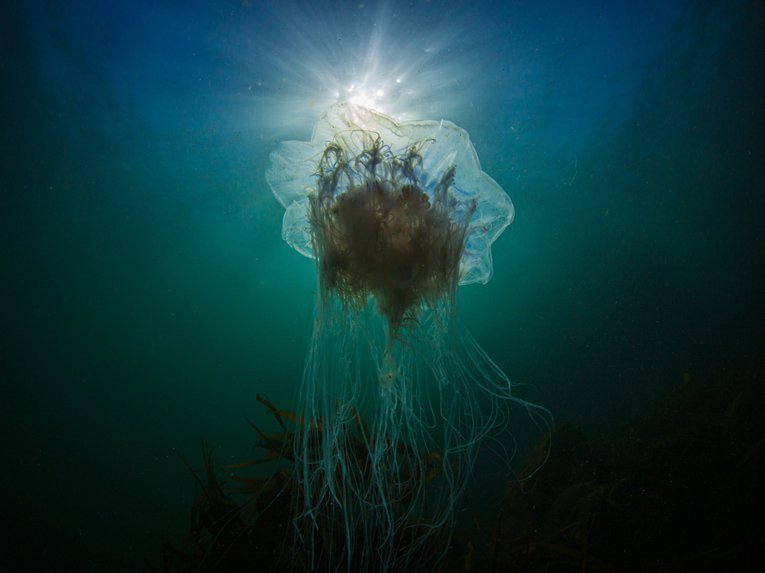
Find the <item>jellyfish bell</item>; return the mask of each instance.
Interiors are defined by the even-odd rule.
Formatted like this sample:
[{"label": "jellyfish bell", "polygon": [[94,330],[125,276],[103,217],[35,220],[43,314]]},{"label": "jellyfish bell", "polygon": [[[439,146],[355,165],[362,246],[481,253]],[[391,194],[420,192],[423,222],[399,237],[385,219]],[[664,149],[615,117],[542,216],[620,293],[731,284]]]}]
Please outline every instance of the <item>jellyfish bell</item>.
[{"label": "jellyfish bell", "polygon": [[298,488],[294,520],[305,551],[306,569],[356,569],[409,572],[422,566],[424,556],[430,569],[444,555],[453,527],[457,505],[471,473],[481,440],[505,423],[511,405],[521,406],[539,426],[549,425],[549,412],[515,397],[508,379],[459,323],[455,311],[455,295],[459,284],[486,283],[492,275],[491,245],[514,218],[512,202],[500,186],[483,171],[467,133],[449,121],[412,121],[399,123],[380,113],[348,102],[332,106],[315,127],[310,142],[283,141],[272,154],[266,180],[285,209],[282,236],[296,251],[317,261],[318,291],[313,332],[307,353],[299,400],[303,423],[297,428],[294,445]]},{"label": "jellyfish bell", "polygon": [[[478,158],[467,132],[448,121],[411,121],[400,123],[378,112],[346,102],[333,106],[316,125],[310,142],[287,141],[281,143],[271,155],[271,164],[266,174],[267,180],[275,196],[285,208],[283,236],[286,242],[303,255],[315,258],[312,230],[306,215],[310,197],[318,194],[317,177],[327,186],[323,190],[324,198],[334,198],[354,187],[367,184],[366,175],[372,175],[372,182],[381,182],[389,175],[394,178],[383,181],[388,185],[411,184],[432,202],[437,199],[437,192],[447,192],[449,215],[453,221],[464,218],[469,210],[473,210],[459,267],[459,284],[487,283],[492,274],[491,245],[513,220],[514,210],[510,198],[494,180],[481,170]],[[449,172],[454,178],[450,181],[443,181]],[[443,189],[444,182],[450,184],[448,189]]]}]

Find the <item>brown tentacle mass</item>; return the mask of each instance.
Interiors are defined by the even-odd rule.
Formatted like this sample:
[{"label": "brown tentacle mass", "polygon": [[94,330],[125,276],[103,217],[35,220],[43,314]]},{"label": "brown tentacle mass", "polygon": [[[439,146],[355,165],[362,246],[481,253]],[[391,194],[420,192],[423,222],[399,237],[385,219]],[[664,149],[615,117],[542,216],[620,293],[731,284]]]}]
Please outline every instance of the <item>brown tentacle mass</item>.
[{"label": "brown tentacle mass", "polygon": [[[347,303],[361,308],[371,294],[376,299],[380,312],[387,318],[392,334],[407,320],[415,316],[421,302],[433,303],[441,296],[453,297],[459,281],[459,264],[464,248],[468,224],[473,211],[469,211],[463,220],[453,220],[449,212],[450,189],[454,178],[454,168],[448,169],[434,189],[432,198],[419,186],[415,173],[422,160],[415,145],[403,153],[395,156],[378,136],[356,157],[346,157],[340,145],[329,143],[318,168],[318,192],[310,196],[310,222],[315,252],[318,259],[321,289],[324,294],[334,291]],[[335,193],[342,182],[347,183],[343,192]]]}]

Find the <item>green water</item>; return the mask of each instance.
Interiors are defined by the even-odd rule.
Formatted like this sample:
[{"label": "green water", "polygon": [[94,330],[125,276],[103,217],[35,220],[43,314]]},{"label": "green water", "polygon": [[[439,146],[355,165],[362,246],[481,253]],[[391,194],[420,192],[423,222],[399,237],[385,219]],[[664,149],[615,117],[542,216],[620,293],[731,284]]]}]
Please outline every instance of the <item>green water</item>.
[{"label": "green water", "polygon": [[[38,77],[35,49],[20,9],[5,8],[3,31],[4,59],[2,88],[0,251],[2,266],[2,419],[0,423],[3,457],[0,479],[5,531],[0,565],[11,571],[42,570],[56,562],[62,571],[131,571],[159,553],[159,537],[183,533],[195,487],[177,454],[197,462],[201,437],[215,445],[218,462],[238,462],[252,455],[254,436],[244,416],[272,425],[255,398],[260,392],[286,411],[294,408],[316,290],[313,265],[280,241],[282,209],[269,193],[263,174],[277,137],[265,136],[254,126],[223,130],[197,125],[167,133],[95,81],[77,98],[63,97]],[[486,350],[520,387],[523,396],[549,408],[559,422],[574,421],[593,432],[603,432],[653,404],[670,384],[716,372],[736,373],[762,357],[765,296],[763,224],[765,180],[762,101],[765,84],[761,5],[750,3],[733,15],[732,29],[709,57],[693,39],[667,43],[643,74],[627,117],[615,127],[601,129],[574,153],[533,140],[527,145],[477,113],[460,122],[475,141],[484,169],[506,189],[515,203],[516,219],[493,248],[495,276],[487,286],[466,286],[458,295],[458,311]],[[524,129],[545,131],[543,101]],[[109,130],[99,120],[110,115]]]}]

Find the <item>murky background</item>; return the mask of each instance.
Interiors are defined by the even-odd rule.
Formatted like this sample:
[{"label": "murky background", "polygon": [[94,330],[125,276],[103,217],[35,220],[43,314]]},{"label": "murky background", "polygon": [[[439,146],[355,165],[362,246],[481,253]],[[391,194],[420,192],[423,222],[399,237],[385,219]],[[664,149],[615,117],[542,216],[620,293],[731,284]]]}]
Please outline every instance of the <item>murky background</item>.
[{"label": "murky background", "polygon": [[196,487],[177,454],[197,462],[201,437],[215,446],[218,462],[249,458],[255,437],[244,416],[269,424],[255,394],[262,393],[282,409],[293,410],[316,289],[313,265],[281,242],[281,210],[264,181],[269,151],[284,138],[307,139],[324,106],[367,69],[403,79],[392,104],[405,118],[449,119],[469,131],[485,170],[511,194],[517,217],[493,248],[495,276],[488,285],[461,288],[457,308],[489,355],[522,387],[522,396],[550,408],[558,422],[574,422],[595,435],[652,406],[671,385],[761,365],[765,298],[763,238],[765,47],[762,39],[765,11],[761,2],[524,3],[380,2],[207,2],[4,2],[0,22],[2,88],[0,92],[1,439],[3,458],[0,471],[4,528],[0,567],[10,571],[133,571],[160,553],[159,537],[183,534]]}]

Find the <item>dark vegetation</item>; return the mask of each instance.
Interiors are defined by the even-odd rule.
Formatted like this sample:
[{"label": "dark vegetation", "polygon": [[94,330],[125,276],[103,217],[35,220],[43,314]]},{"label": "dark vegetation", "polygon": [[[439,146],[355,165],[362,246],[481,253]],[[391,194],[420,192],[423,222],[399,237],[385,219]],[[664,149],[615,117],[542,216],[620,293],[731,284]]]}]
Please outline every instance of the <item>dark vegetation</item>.
[{"label": "dark vegetation", "polygon": [[[708,378],[687,376],[670,390],[653,411],[627,423],[609,435],[590,440],[577,425],[563,424],[553,430],[551,455],[545,464],[530,480],[509,482],[498,496],[491,515],[481,519],[467,501],[460,515],[461,521],[442,567],[446,571],[612,572],[621,571],[757,571],[765,539],[763,520],[763,482],[760,468],[765,467],[765,371],[760,361],[742,368],[740,373]],[[293,484],[288,471],[277,470],[268,478],[246,478],[230,473],[267,461],[290,458],[291,438],[283,419],[291,414],[279,412],[266,402],[283,430],[280,434],[259,434],[258,447],[267,454],[263,459],[223,468],[233,485],[225,487],[214,464],[210,448],[203,445],[204,476],[192,471],[201,491],[193,504],[189,532],[181,545],[164,541],[162,569],[167,573],[306,570],[303,561],[293,553],[290,508]],[[530,453],[519,475],[538,465],[547,448],[547,437]],[[423,559],[423,571],[431,563]]]}]

